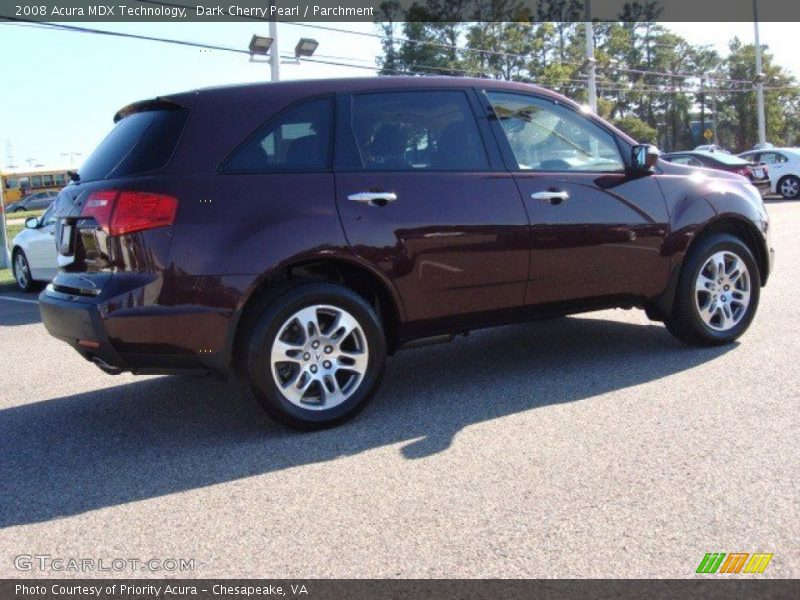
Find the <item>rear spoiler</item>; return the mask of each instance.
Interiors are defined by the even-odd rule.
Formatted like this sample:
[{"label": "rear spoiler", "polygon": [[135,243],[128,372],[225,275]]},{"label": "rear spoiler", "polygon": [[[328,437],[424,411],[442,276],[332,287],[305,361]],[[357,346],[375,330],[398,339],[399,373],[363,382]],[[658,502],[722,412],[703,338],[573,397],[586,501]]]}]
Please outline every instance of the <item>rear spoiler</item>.
[{"label": "rear spoiler", "polygon": [[132,114],[142,112],[160,110],[177,110],[189,107],[174,99],[158,97],[157,98],[135,102],[128,105],[119,110],[114,116],[113,121],[115,123]]}]

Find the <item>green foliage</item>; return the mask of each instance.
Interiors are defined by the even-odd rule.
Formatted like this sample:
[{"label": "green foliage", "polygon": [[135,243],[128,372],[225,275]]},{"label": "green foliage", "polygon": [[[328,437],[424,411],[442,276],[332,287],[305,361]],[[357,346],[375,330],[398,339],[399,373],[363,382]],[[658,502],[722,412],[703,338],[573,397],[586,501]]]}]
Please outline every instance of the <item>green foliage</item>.
[{"label": "green foliage", "polygon": [[638,118],[633,116],[627,116],[611,120],[612,123],[618,128],[636,140],[641,143],[655,143],[657,140],[657,130]]},{"label": "green foliage", "polygon": [[[739,152],[752,147],[757,138],[755,94],[752,83],[755,78],[754,47],[734,39],[725,58],[706,45],[692,45],[657,22],[641,20],[657,18],[658,5],[651,1],[626,3],[623,9],[628,19],[635,17],[640,21],[603,22],[594,24],[599,114],[615,123],[641,141],[655,142],[665,151],[690,148],[703,143],[702,130],[716,126],[719,144]],[[384,41],[384,55],[378,59],[386,74],[405,72],[441,75],[464,75],[529,82],[551,88],[581,103],[587,102],[584,24],[575,21],[583,16],[582,0],[540,0],[536,14],[528,14],[527,4],[521,0],[496,0],[481,4],[475,13],[469,0],[418,0],[404,13],[395,0],[383,4],[393,9],[380,16],[381,33],[393,39]],[[775,144],[800,144],[800,89],[796,80],[776,63],[766,47],[763,53],[767,139]]]}]

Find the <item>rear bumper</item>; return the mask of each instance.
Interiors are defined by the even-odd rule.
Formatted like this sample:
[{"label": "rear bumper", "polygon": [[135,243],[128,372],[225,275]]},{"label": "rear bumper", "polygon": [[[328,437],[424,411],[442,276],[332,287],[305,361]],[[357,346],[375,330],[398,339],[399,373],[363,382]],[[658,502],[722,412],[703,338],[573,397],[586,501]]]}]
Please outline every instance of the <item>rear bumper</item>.
[{"label": "rear bumper", "polygon": [[51,282],[38,298],[43,324],[51,335],[67,343],[86,359],[95,363],[103,370],[113,374],[124,371],[140,374],[164,374],[191,371],[211,371],[226,375],[230,369],[229,317],[224,310],[194,305],[166,306],[148,299],[153,286],[136,278],[115,278],[96,295],[83,295],[60,291]]},{"label": "rear bumper", "polygon": [[50,290],[46,289],[39,295],[39,305],[43,323],[50,334],[70,345],[86,359],[92,361],[98,359],[110,366],[123,370],[128,370],[126,362],[110,343],[96,304],[59,298]]}]

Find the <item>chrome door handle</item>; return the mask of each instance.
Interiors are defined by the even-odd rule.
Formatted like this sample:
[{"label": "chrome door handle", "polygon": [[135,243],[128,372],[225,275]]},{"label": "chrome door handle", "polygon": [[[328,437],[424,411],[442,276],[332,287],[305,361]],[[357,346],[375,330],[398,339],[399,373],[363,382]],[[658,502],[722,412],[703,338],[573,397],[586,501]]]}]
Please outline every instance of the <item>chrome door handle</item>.
[{"label": "chrome door handle", "polygon": [[544,191],[531,194],[531,199],[542,200],[554,205],[560,204],[569,198],[569,194],[565,191]]},{"label": "chrome door handle", "polygon": [[397,195],[392,192],[361,192],[348,195],[348,200],[361,203],[375,207],[382,207],[397,200]]}]

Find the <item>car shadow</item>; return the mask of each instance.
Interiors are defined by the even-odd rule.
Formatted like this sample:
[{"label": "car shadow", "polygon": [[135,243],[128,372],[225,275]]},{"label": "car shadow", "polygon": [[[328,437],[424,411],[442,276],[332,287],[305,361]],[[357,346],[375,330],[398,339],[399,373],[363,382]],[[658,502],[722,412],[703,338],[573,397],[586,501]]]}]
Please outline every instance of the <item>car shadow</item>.
[{"label": "car shadow", "polygon": [[351,455],[387,445],[408,442],[400,450],[406,459],[413,460],[446,450],[458,432],[467,426],[551,404],[579,401],[672,375],[718,357],[735,346],[700,349],[683,347],[660,326],[628,324],[592,318],[570,318],[489,329],[446,346],[405,351],[390,359],[381,392],[359,418],[339,428],[313,433],[294,432],[268,419],[242,384],[222,382],[212,377],[160,377],[0,410],[0,527],[39,522],[107,507]]},{"label": "car shadow", "polygon": [[0,326],[15,326],[32,324],[41,321],[39,309],[36,303],[38,296],[38,292],[25,293],[19,290],[15,284],[11,283],[0,283]]},{"label": "car shadow", "polygon": [[799,201],[796,199],[788,198],[784,198],[780,196],[771,196],[763,198],[764,203],[769,204],[793,203],[797,203]]}]

